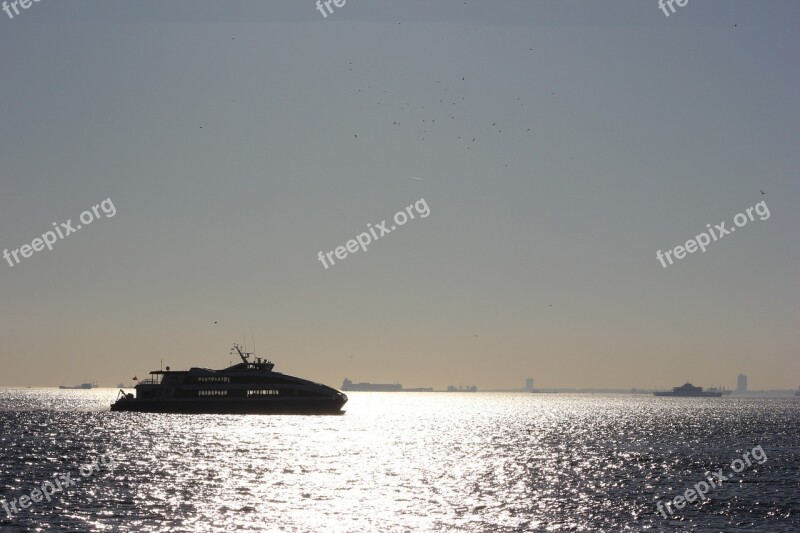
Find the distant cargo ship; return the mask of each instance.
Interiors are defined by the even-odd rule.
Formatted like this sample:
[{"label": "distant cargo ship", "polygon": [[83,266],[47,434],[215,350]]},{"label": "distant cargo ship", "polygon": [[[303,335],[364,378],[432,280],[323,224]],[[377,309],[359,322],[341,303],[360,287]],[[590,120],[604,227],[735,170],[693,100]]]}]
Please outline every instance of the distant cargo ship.
[{"label": "distant cargo ship", "polygon": [[447,387],[447,392],[477,392],[477,387],[474,385],[465,387],[459,386],[457,389],[455,386],[451,385]]},{"label": "distant cargo ship", "polygon": [[98,388],[96,381],[91,383],[84,383],[79,385],[71,386],[65,386],[63,385],[59,386],[59,389],[76,390],[86,390],[94,388]]},{"label": "distant cargo ship", "polygon": [[654,396],[685,397],[721,397],[723,393],[717,390],[703,391],[703,387],[694,386],[688,382],[679,387],[674,387],[672,391],[666,391],[654,392]]},{"label": "distant cargo ship", "polygon": [[377,384],[361,382],[363,383],[354,383],[348,379],[346,377],[343,382],[342,389],[344,391],[362,391],[385,392],[398,392],[403,390],[402,385],[397,383],[393,384]]},{"label": "distant cargo ship", "polygon": [[720,388],[716,387],[710,387],[707,392],[718,392],[725,396],[730,395],[731,395],[733,391],[731,390],[725,389],[725,387]]}]

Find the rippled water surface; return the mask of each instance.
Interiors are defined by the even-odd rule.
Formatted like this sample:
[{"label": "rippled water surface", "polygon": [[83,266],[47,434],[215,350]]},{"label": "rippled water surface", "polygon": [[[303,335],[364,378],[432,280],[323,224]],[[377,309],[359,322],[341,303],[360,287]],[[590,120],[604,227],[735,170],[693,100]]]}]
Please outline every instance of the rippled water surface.
[{"label": "rippled water surface", "polygon": [[[0,389],[0,498],[10,503],[57,475],[70,473],[75,485],[10,516],[0,507],[2,531],[626,531],[659,530],[732,531],[800,531],[800,400],[655,398],[651,396],[459,393],[350,393],[344,416],[272,416],[162,415],[108,412],[116,390],[66,391],[47,389]],[[656,513],[656,500],[669,501],[722,467],[729,473],[731,462],[757,446],[762,446],[767,460],[748,467],[708,493],[706,500],[688,505],[667,519]],[[103,453],[115,467],[86,468]]]}]

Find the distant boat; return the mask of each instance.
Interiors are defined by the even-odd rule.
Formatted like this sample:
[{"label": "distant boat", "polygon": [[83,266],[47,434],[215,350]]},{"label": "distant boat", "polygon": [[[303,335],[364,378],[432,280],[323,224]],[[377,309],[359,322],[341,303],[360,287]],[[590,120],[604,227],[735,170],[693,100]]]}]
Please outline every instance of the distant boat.
[{"label": "distant boat", "polygon": [[447,387],[447,392],[477,392],[477,387],[474,385],[465,387],[459,386],[457,389],[455,386],[451,385]]},{"label": "distant boat", "polygon": [[731,395],[733,391],[731,390],[725,389],[724,387],[720,388],[716,387],[711,387],[706,391],[709,392],[718,392],[722,395],[724,396]]},{"label": "distant boat", "polygon": [[702,387],[694,386],[688,382],[679,387],[674,387],[672,391],[666,391],[654,392],[654,396],[684,397],[721,397],[723,393],[717,390],[704,392]]},{"label": "distant boat", "polygon": [[402,385],[398,383],[392,384],[376,384],[363,382],[359,383],[354,383],[347,378],[343,380],[342,391],[360,391],[383,392],[398,392],[403,390]]},{"label": "distant boat", "polygon": [[76,390],[86,390],[94,388],[98,388],[96,381],[91,383],[84,383],[79,385],[73,386],[65,386],[63,385],[59,386],[59,389]]}]

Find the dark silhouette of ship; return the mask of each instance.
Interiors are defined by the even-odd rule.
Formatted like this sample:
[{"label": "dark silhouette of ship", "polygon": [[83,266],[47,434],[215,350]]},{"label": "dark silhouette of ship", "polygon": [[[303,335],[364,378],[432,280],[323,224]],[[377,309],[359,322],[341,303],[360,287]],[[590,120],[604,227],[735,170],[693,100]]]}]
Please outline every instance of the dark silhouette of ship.
[{"label": "dark silhouette of ship", "polygon": [[477,388],[475,385],[463,387],[459,385],[458,389],[454,385],[450,385],[446,388],[447,392],[477,392]]},{"label": "dark silhouette of ship", "polygon": [[359,383],[354,383],[347,378],[345,378],[342,385],[342,391],[362,391],[385,392],[398,392],[403,390],[402,385],[398,383],[392,384],[376,384],[363,382]]},{"label": "dark silhouette of ship", "polygon": [[397,383],[393,384],[377,384],[365,382],[354,383],[347,378],[345,378],[342,385],[342,391],[352,391],[385,392],[432,392],[434,388],[428,387],[403,388],[401,384]]},{"label": "dark silhouette of ship", "polygon": [[718,390],[710,391],[703,391],[702,387],[693,386],[692,384],[688,382],[679,387],[674,387],[672,391],[664,391],[654,392],[654,396],[687,397],[722,397],[723,392]]},{"label": "dark silhouette of ship", "polygon": [[170,371],[169,366],[164,370],[150,372],[151,378],[139,382],[135,387],[136,395],[120,390],[117,401],[111,405],[111,411],[126,411],[172,413],[254,414],[341,414],[341,409],[348,400],[346,395],[330,387],[304,379],[272,371],[275,363],[254,356],[252,352],[244,352],[235,343],[231,353],[238,353],[242,362],[221,370],[193,368],[187,371]]},{"label": "dark silhouette of ship", "polygon": [[63,385],[59,386],[59,389],[74,390],[88,390],[94,388],[98,388],[96,381],[91,383],[84,383],[79,385],[71,386],[65,386]]},{"label": "dark silhouette of ship", "polygon": [[734,392],[731,390],[727,389],[724,387],[718,388],[720,387],[711,387],[706,391],[711,392],[720,392],[722,396],[727,396],[732,394]]}]

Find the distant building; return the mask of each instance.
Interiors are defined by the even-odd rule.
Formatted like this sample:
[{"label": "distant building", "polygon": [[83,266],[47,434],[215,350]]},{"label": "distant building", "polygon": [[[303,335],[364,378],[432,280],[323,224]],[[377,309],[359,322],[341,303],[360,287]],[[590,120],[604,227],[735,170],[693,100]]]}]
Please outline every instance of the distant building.
[{"label": "distant building", "polygon": [[534,382],[533,378],[527,378],[525,384],[525,390],[528,391],[532,391],[534,388]]},{"label": "distant building", "polygon": [[739,374],[737,380],[737,387],[736,392],[739,393],[746,393],[747,391],[747,376],[743,374]]}]

